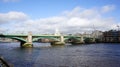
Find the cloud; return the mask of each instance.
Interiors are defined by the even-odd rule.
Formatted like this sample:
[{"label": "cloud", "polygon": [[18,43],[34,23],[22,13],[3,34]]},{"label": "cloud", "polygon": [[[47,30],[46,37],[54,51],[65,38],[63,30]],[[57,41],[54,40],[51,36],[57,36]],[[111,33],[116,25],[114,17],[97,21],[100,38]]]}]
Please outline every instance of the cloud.
[{"label": "cloud", "polygon": [[1,0],[4,2],[18,2],[20,0]]},{"label": "cloud", "polygon": [[29,17],[25,14],[21,12],[10,11],[12,12],[4,13],[0,13],[0,23],[15,22],[22,21],[29,19],[27,18]]},{"label": "cloud", "polygon": [[105,13],[111,11],[115,9],[115,6],[113,5],[105,5],[107,6],[103,6],[101,10],[104,14]]},{"label": "cloud", "polygon": [[[45,18],[35,19],[35,20],[28,18],[29,16],[21,12],[13,12],[3,13],[5,14],[0,13],[0,18],[3,18],[1,19],[0,20],[0,22],[5,23],[5,25],[9,25],[11,27],[7,27],[10,33],[11,32],[28,33],[26,32],[31,31],[34,33],[43,33],[41,34],[50,33],[54,33],[56,28],[61,29],[59,30],[63,33],[73,33],[86,32],[90,32],[94,30],[94,28],[98,30],[102,30],[103,31],[115,28],[116,23],[118,23],[113,19],[115,18],[108,17],[104,17],[105,13],[109,12],[109,11],[113,10],[113,6],[111,9],[110,7],[112,5],[107,6],[105,6],[98,8],[93,8],[85,9],[87,8],[76,7],[73,9],[69,11],[66,11],[62,12],[60,16],[56,16]],[[18,22],[13,22],[13,21],[17,21]],[[12,22],[14,23],[11,23]]]},{"label": "cloud", "polygon": [[64,15],[68,17],[76,17],[85,18],[89,18],[87,19],[91,18],[91,16],[95,18],[95,17],[99,17],[100,15],[100,11],[99,13],[98,9],[94,8],[87,9],[79,7],[75,7],[73,10],[69,11],[67,11],[63,12]]}]

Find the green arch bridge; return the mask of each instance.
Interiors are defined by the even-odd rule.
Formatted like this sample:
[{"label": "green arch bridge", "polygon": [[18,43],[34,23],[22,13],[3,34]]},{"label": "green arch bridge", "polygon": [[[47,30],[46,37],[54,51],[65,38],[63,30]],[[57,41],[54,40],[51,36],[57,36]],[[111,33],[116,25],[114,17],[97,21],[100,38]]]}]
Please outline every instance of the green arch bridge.
[{"label": "green arch bridge", "polygon": [[33,47],[33,44],[32,43],[39,40],[40,39],[44,39],[44,38],[48,39],[52,39],[54,41],[49,43],[51,43],[51,45],[64,45],[66,40],[67,41],[68,41],[72,43],[84,43],[84,40],[89,37],[76,36],[70,35],[32,35],[30,32],[27,36],[27,34],[0,34],[0,37],[7,38],[9,38],[17,40],[20,42],[20,46],[23,47]]}]

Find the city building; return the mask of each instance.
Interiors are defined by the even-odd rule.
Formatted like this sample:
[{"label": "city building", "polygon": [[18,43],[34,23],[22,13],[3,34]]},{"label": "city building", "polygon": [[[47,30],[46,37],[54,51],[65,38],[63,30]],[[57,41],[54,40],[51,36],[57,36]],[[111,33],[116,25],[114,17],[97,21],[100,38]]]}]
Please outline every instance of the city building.
[{"label": "city building", "polygon": [[103,32],[103,42],[110,43],[120,43],[120,31],[112,30],[108,31]]}]

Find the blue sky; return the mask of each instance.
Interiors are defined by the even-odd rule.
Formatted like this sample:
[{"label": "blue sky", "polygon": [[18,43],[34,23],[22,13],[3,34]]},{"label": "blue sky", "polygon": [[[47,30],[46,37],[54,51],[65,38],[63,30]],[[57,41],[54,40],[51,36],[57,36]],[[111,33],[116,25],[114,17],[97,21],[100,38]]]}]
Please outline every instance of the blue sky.
[{"label": "blue sky", "polygon": [[36,19],[37,18],[41,18],[53,16],[59,15],[60,13],[66,10],[71,10],[75,7],[78,6],[86,8],[98,7],[106,5],[111,5],[111,4],[116,6],[116,8],[118,8],[115,12],[114,10],[114,14],[111,15],[116,16],[117,14],[119,18],[118,12],[119,14],[120,10],[120,1],[118,0],[33,0],[35,1],[29,0],[19,0],[15,2],[14,2],[11,0],[7,1],[9,2],[4,2],[1,0],[0,3],[0,12],[5,12],[14,11],[18,11],[23,12],[27,14],[31,17]]},{"label": "blue sky", "polygon": [[[55,26],[56,28],[57,26],[57,23],[59,28],[65,27],[68,32],[68,28],[70,28],[74,29],[73,31],[79,32],[78,30],[80,29],[77,29],[81,27],[83,28],[84,26],[85,30],[86,30],[87,26],[83,25],[83,26],[79,24],[84,24],[79,22],[78,23],[78,18],[82,20],[79,21],[83,20],[84,23],[85,21],[85,25],[87,21],[85,20],[89,19],[87,14],[87,17],[81,18],[81,15],[76,17],[75,14],[80,14],[84,13],[84,16],[88,13],[89,13],[89,11],[85,14],[84,12],[87,10],[91,10],[94,11],[95,9],[95,13],[94,15],[100,15],[99,16],[100,17],[98,21],[98,25],[98,26],[96,25],[96,29],[99,26],[100,22],[99,21],[104,21],[103,24],[107,24],[109,20],[108,19],[112,20],[114,22],[110,22],[110,24],[113,24],[112,28],[115,28],[115,22],[117,26],[118,24],[119,26],[120,19],[119,21],[120,17],[119,15],[120,9],[120,1],[118,0],[0,0],[0,14],[1,14],[0,18],[2,18],[1,23],[0,21],[1,26],[0,24],[1,29],[8,29],[10,32],[12,29],[13,28],[15,28],[14,24],[19,27],[23,26],[21,24],[32,24],[33,22],[33,26],[35,24],[41,24],[43,26],[47,26],[48,28],[44,30],[45,31],[51,30],[49,31],[53,30],[51,28],[50,30],[48,25],[54,24],[52,23],[56,24]],[[6,20],[1,16],[5,16],[6,14],[13,15],[12,17],[14,16],[14,18],[11,19],[9,18],[7,18],[11,20]],[[57,21],[56,23],[52,20],[52,21],[50,19],[55,19],[56,17],[60,19],[62,17],[60,16],[64,17],[64,20],[62,18],[62,23],[61,21]],[[24,18],[23,17],[22,20],[21,22],[21,17],[19,20],[18,18],[16,19],[15,17],[14,14],[19,15],[17,16],[22,17],[23,15],[24,13]],[[66,17],[68,19],[68,16],[66,15],[71,15],[69,14],[73,13],[72,17],[69,20],[65,20]],[[107,7],[106,10],[108,10],[104,13],[102,13],[102,9],[102,8],[106,6]],[[95,21],[98,19],[98,16],[97,16],[97,19],[95,19],[96,17],[93,18],[90,18],[91,24],[94,20]],[[75,24],[79,25],[78,27],[76,26],[70,26],[69,23],[73,23],[74,25],[74,22],[76,22]],[[78,10],[78,12],[74,13],[74,10]],[[66,22],[69,24],[66,24],[66,28],[64,25]],[[40,22],[44,19],[45,22]],[[61,29],[61,31],[65,32],[66,31]],[[89,15],[91,15],[91,17],[93,16],[93,13]],[[7,26],[11,26],[11,28],[7,27]],[[21,29],[22,28],[18,28],[17,30]],[[63,16],[63,13],[67,13],[65,14]],[[23,19],[25,19],[26,18],[28,19],[24,20]],[[91,28],[87,29],[87,30],[91,30],[89,29]],[[3,20],[3,18],[4,19],[4,23]],[[61,22],[62,24],[59,24]],[[108,30],[108,28],[105,29]],[[98,11],[100,11],[101,9],[101,12]],[[100,28],[102,25],[101,23],[101,25]],[[32,25],[31,28],[33,27]],[[23,28],[26,29],[28,28]],[[50,22],[52,22],[53,21],[53,23]],[[17,25],[18,23],[19,25]],[[21,26],[19,26],[20,24]],[[38,29],[37,27],[36,29]],[[100,30],[102,30],[101,28]],[[70,20],[72,21],[69,21]],[[95,23],[96,24],[96,21]],[[45,23],[47,24],[44,24]]]}]

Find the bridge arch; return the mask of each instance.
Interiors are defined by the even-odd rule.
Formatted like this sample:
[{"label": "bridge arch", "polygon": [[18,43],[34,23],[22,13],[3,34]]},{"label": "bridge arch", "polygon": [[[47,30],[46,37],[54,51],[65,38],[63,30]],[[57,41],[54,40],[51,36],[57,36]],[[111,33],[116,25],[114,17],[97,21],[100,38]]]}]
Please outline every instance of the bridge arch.
[{"label": "bridge arch", "polygon": [[38,38],[33,38],[33,40],[31,41],[35,42],[33,41],[38,41],[40,39],[49,39],[57,41],[59,41],[59,39],[52,37],[36,37]]},{"label": "bridge arch", "polygon": [[17,40],[21,42],[26,42],[28,41],[24,39],[19,37],[7,37],[9,38]]},{"label": "bridge arch", "polygon": [[23,38],[17,37],[9,37],[3,36],[1,37],[7,38],[14,39],[20,42],[24,42],[24,43],[28,41]]},{"label": "bridge arch", "polygon": [[80,41],[81,39],[81,37],[77,38],[79,37],[69,36],[71,37],[65,37],[64,40],[65,42],[74,41]]}]

